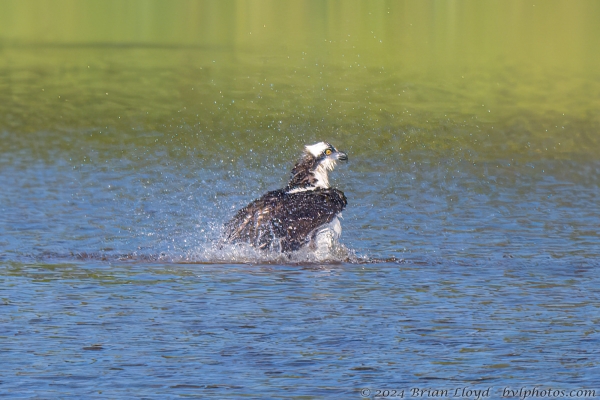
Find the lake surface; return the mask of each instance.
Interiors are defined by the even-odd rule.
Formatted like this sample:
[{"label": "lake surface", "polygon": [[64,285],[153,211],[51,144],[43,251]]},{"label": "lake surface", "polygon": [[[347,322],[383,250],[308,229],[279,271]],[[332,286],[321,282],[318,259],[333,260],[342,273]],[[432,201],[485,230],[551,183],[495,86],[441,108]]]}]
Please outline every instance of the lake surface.
[{"label": "lake surface", "polygon": [[[404,390],[404,398],[428,397],[414,389],[449,390],[490,390],[490,397],[524,398],[505,389],[597,390],[573,397],[600,397],[600,110],[600,2],[358,2],[266,1],[98,2],[77,2],[5,1],[0,8],[0,394],[15,398],[356,398],[377,396],[377,389]],[[289,258],[215,246],[223,224],[235,211],[268,190],[284,187],[303,146],[326,139],[350,157],[331,174],[330,181],[348,197],[339,249],[320,262],[305,251]]]}]

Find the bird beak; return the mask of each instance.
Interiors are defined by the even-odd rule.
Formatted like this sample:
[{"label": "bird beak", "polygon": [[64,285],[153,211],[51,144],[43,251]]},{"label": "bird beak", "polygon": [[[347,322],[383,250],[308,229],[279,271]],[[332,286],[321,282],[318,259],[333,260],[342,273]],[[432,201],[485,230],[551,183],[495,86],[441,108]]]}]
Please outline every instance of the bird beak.
[{"label": "bird beak", "polygon": [[348,156],[345,152],[339,151],[336,153],[337,159],[337,160],[344,161],[348,161]]}]

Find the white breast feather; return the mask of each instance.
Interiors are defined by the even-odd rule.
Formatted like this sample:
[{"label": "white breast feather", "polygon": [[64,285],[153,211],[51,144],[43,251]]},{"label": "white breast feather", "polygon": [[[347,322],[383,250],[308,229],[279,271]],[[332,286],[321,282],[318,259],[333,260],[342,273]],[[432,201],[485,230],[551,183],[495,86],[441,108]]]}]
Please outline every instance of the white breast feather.
[{"label": "white breast feather", "polygon": [[341,235],[342,228],[338,216],[341,217],[341,212],[329,223],[321,227],[317,233],[314,240],[315,254],[319,259],[326,259],[330,254]]},{"label": "white breast feather", "polygon": [[316,180],[316,186],[325,189],[330,187],[328,179],[328,172],[333,170],[336,165],[336,160],[329,158],[324,158],[315,170],[314,172],[314,176]]}]

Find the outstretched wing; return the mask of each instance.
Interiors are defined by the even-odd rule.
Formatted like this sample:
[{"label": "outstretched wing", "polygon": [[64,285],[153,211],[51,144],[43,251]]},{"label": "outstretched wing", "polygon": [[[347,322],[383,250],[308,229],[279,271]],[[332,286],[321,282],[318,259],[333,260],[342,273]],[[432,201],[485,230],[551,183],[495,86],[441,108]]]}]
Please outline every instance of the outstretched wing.
[{"label": "outstretched wing", "polygon": [[233,243],[244,242],[249,243],[258,248],[264,248],[268,246],[276,236],[273,231],[274,226],[273,221],[274,210],[285,194],[282,190],[269,192],[240,210],[236,214],[225,226],[225,233],[224,237],[225,241]]},{"label": "outstretched wing", "polygon": [[344,193],[336,189],[317,189],[308,191],[293,193],[287,193],[282,190],[272,191],[242,209],[225,226],[225,240],[232,243],[245,242],[261,249],[269,248],[283,252],[297,250],[308,242],[312,233],[319,227],[332,221],[334,217],[344,209],[347,203]]}]

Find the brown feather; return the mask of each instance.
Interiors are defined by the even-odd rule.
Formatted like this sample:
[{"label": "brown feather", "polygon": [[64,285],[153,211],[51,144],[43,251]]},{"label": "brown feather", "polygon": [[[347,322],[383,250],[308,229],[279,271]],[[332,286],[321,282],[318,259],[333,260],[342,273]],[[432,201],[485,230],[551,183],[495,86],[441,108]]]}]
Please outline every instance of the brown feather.
[{"label": "brown feather", "polygon": [[[294,193],[286,193],[283,189],[269,192],[240,210],[225,227],[225,241],[232,243],[244,242],[261,249],[269,249],[285,252],[297,250],[309,242],[313,234],[317,228],[332,221],[334,217],[344,209],[347,203],[346,198],[342,192],[336,189],[317,189],[313,190]],[[265,218],[268,214],[269,218]]]}]

